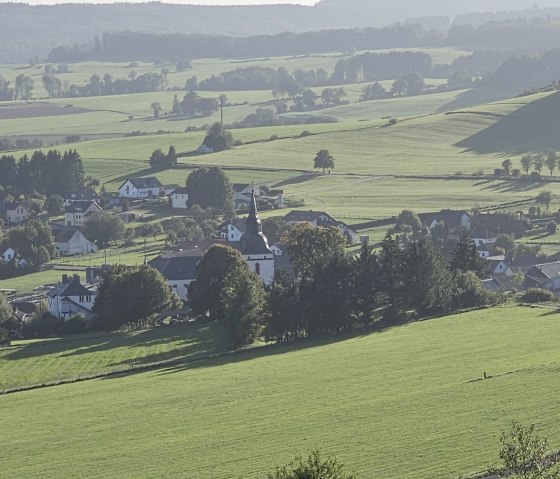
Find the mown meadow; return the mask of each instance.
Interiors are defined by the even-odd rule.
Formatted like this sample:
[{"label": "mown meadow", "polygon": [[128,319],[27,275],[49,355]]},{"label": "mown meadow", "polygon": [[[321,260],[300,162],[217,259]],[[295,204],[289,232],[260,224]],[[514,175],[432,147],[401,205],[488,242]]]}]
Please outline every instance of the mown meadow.
[{"label": "mown meadow", "polygon": [[[0,477],[78,477],[135,478],[140,477],[259,478],[296,455],[315,449],[338,455],[359,477],[408,478],[419,479],[454,478],[480,471],[497,462],[500,430],[508,427],[512,419],[536,423],[539,433],[548,433],[551,449],[559,446],[558,378],[557,337],[560,332],[557,311],[544,307],[531,308],[509,306],[451,316],[333,342],[321,341],[250,351],[234,356],[191,362],[141,374],[86,382],[0,396],[3,418],[3,466]],[[84,339],[83,363],[123,360],[132,354],[121,349],[121,339],[104,340],[100,352]],[[26,367],[46,369],[39,362],[60,365],[69,358],[60,358],[55,342],[51,349],[21,349]],[[130,349],[148,352],[161,338],[130,345]],[[170,342],[169,348],[181,347],[195,339],[187,337]],[[71,347],[68,357],[81,350],[79,343]]]}]

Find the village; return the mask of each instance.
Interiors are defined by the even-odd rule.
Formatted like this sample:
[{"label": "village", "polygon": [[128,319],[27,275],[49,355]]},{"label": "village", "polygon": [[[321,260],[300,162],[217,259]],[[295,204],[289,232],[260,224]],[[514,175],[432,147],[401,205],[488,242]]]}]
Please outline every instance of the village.
[{"label": "village", "polygon": [[[536,208],[532,207],[526,216],[522,211],[485,213],[443,209],[438,212],[417,214],[405,210],[397,217],[373,221],[360,227],[379,225],[397,238],[403,247],[423,235],[431,238],[447,260],[462,234],[467,235],[480,258],[484,260],[486,272],[481,278],[482,287],[493,292],[519,292],[532,288],[539,288],[560,294],[560,261],[548,259],[538,246],[530,246],[522,241],[525,236],[543,232],[544,236],[556,233],[556,216],[536,215]],[[227,245],[239,251],[253,272],[259,276],[265,286],[271,285],[279,271],[294,276],[289,252],[277,231],[270,240],[263,232],[263,225],[258,212],[258,204],[266,205],[268,221],[273,220],[284,233],[293,225],[305,223],[321,228],[336,228],[346,239],[348,249],[357,255],[360,245],[379,246],[371,243],[370,238],[323,211],[286,210],[283,192],[250,184],[232,184],[231,188],[232,200],[241,217],[222,221],[212,234],[201,240],[189,240],[178,237],[151,259],[144,258],[144,262],[161,273],[170,290],[188,305],[188,287],[197,277],[197,267],[207,251],[214,245]],[[126,225],[138,219],[136,211],[154,207],[163,217],[189,218],[189,188],[176,185],[163,185],[156,177],[128,178],[121,186],[117,194],[98,193],[90,186],[64,196],[63,214],[48,221],[57,258],[85,257],[111,246],[87,235],[87,223],[101,214],[110,214]],[[79,313],[89,320],[94,316],[93,309],[103,273],[112,267],[110,262],[83,268],[83,274],[65,274],[62,268],[59,284],[39,285],[33,295],[6,290],[18,317],[23,321],[31,316],[41,302],[47,302],[49,314],[57,318],[67,319]],[[24,201],[3,202],[0,207],[4,234],[37,218]],[[13,275],[29,273],[29,259],[22,255],[17,244],[11,244],[7,234],[0,242],[0,266]],[[53,257],[55,271],[57,262]]]}]

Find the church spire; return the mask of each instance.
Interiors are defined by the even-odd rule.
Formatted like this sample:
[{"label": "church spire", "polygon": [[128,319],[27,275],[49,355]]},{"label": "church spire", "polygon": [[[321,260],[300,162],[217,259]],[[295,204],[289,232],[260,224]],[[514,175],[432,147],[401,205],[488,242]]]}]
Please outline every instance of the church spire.
[{"label": "church spire", "polygon": [[262,223],[258,215],[255,192],[252,190],[250,206],[249,213],[247,220],[246,227],[246,233],[253,235],[257,235],[262,232]]}]

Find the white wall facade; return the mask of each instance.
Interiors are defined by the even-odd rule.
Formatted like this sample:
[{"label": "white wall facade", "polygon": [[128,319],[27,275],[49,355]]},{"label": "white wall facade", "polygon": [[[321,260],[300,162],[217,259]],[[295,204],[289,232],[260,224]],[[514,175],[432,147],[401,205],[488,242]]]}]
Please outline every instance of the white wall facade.
[{"label": "white wall facade", "polygon": [[263,281],[264,285],[270,285],[274,279],[275,269],[274,254],[264,254],[259,255],[246,255],[245,259],[248,264],[249,268],[259,276]]}]

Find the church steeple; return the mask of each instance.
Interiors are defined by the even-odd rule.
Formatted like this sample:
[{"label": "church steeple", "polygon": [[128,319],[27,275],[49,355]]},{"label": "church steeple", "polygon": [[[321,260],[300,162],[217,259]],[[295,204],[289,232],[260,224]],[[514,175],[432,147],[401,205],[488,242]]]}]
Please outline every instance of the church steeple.
[{"label": "church steeple", "polygon": [[252,190],[250,206],[249,213],[246,224],[246,233],[253,235],[257,235],[262,233],[262,223],[258,215],[255,192]]}]

